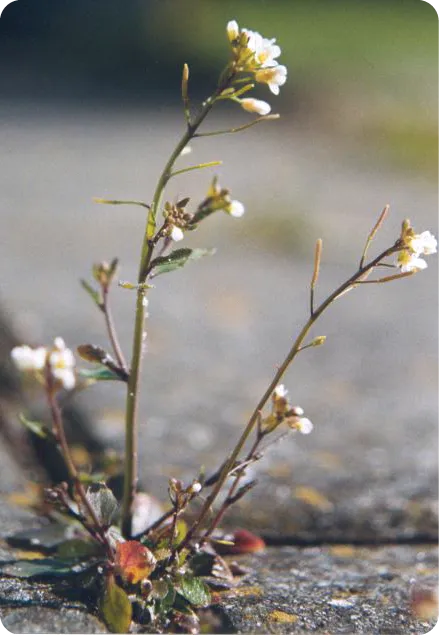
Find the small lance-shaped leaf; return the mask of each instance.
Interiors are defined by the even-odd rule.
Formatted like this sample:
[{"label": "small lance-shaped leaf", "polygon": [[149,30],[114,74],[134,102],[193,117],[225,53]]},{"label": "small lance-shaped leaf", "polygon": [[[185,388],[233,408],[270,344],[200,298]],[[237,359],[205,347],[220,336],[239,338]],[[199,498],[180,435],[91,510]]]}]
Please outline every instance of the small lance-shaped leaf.
[{"label": "small lance-shaped leaf", "polygon": [[80,281],[82,286],[96,304],[100,308],[102,304],[102,299],[100,293],[93,288],[86,280],[82,279]]},{"label": "small lance-shaped leaf", "polygon": [[[90,344],[84,344],[77,347],[77,351],[81,358],[89,362],[103,365],[111,373],[116,375],[119,380],[127,381],[128,375],[126,371],[120,368],[110,354],[104,349],[98,346]],[[112,379],[115,377],[103,377],[99,376],[98,379]],[[81,376],[85,375],[80,371]],[[99,369],[101,373],[103,369]]]},{"label": "small lance-shaped leaf", "polygon": [[116,569],[123,579],[132,584],[136,584],[142,580],[149,577],[150,573],[155,569],[157,561],[150,550],[139,542],[134,540],[131,540],[117,544],[115,561]]},{"label": "small lance-shaped leaf", "polygon": [[45,425],[40,422],[34,421],[27,419],[21,412],[19,418],[22,424],[33,434],[42,439],[49,440],[55,442],[55,438],[51,430],[48,429]]},{"label": "small lance-shaped leaf", "polygon": [[104,367],[105,368],[89,369],[81,369],[77,372],[81,377],[87,380],[96,381],[101,381],[116,380],[121,381],[121,377],[120,377],[114,372],[109,369]]},{"label": "small lance-shaped leaf", "polygon": [[81,358],[87,361],[94,363],[102,363],[108,356],[107,352],[101,347],[90,344],[84,344],[77,347],[77,351]]},{"label": "small lance-shaped leaf", "polygon": [[86,496],[87,499],[95,513],[98,520],[104,527],[108,527],[111,525],[118,508],[118,503],[112,491],[103,483],[94,483],[87,489]]},{"label": "small lance-shaped leaf", "polygon": [[207,586],[200,577],[195,577],[190,574],[185,574],[179,581],[176,586],[179,593],[182,596],[194,607],[200,607],[207,606],[211,601],[211,596]]},{"label": "small lance-shaped leaf", "polygon": [[100,607],[102,615],[109,629],[114,633],[128,633],[132,618],[132,606],[127,594],[122,588],[117,585],[113,576],[109,576],[106,581],[104,592],[101,600]]},{"label": "small lance-shaped leaf", "polygon": [[190,260],[197,260],[205,256],[214,254],[216,249],[198,249],[182,248],[172,252],[167,256],[155,258],[151,264],[152,277],[173,271],[186,265]]}]

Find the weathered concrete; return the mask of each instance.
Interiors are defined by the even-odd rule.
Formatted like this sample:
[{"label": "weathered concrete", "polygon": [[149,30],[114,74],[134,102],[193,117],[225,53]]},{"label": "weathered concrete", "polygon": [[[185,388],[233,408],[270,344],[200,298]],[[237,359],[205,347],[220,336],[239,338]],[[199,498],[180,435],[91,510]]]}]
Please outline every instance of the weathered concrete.
[{"label": "weathered concrete", "polygon": [[10,610],[4,610],[2,617],[2,623],[12,633],[87,633],[107,633],[108,631],[105,626],[94,616],[86,613],[80,610],[61,607],[56,610],[39,606],[32,606],[32,607]]},{"label": "weathered concrete", "polygon": [[355,633],[404,635],[408,633],[419,635],[426,633],[433,627],[434,621],[420,621],[411,614],[410,594],[413,587],[436,588],[437,562],[436,548],[406,547],[355,548],[346,544],[342,546],[307,548],[303,549],[286,547],[268,550],[266,553],[240,559],[240,564],[245,564],[255,570],[236,592],[228,592],[222,603],[231,631],[246,633],[315,633],[324,634]]}]

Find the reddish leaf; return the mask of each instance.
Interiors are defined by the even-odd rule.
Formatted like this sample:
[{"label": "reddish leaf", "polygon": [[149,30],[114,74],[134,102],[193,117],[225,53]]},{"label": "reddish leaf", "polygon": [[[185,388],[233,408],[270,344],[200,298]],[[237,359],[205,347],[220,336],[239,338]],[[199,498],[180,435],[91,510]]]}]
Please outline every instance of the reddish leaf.
[{"label": "reddish leaf", "polygon": [[136,584],[149,576],[156,566],[156,559],[149,549],[137,541],[134,540],[118,543],[116,553],[116,560],[115,562],[117,570],[124,580],[132,584]]},{"label": "reddish leaf", "polygon": [[241,554],[259,552],[264,550],[266,546],[264,540],[260,537],[245,529],[237,529],[231,534],[224,537],[227,540],[234,544],[223,544],[219,543],[215,544],[215,547],[218,552],[222,554]]}]

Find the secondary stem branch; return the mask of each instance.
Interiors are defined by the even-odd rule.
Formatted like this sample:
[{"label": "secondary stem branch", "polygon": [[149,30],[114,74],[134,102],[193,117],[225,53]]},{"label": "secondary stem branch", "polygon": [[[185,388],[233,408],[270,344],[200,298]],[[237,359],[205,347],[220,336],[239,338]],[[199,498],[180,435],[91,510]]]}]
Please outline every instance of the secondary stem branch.
[{"label": "secondary stem branch", "polygon": [[369,263],[361,267],[345,282],[341,285],[318,306],[309,318],[294,342],[291,349],[275,374],[270,384],[258,403],[233,451],[224,465],[219,478],[204,505],[197,519],[190,529],[181,547],[185,547],[192,539],[210,511],[212,505],[215,500],[235,463],[243,447],[254,428],[260,413],[263,409],[288,368],[300,350],[302,344],[311,328],[324,311],[339,297],[355,285],[361,278],[369,273],[385,258],[399,250],[401,246],[397,243],[386,250]]}]

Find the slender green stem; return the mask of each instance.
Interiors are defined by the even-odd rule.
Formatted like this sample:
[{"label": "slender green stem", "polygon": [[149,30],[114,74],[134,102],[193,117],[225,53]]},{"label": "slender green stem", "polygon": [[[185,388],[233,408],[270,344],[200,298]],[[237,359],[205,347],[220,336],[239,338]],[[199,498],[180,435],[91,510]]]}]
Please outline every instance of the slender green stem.
[{"label": "slender green stem", "polygon": [[144,333],[146,291],[144,287],[139,287],[137,293],[137,300],[135,320],[132,365],[130,371],[127,389],[126,408],[125,458],[124,479],[124,490],[122,510],[122,532],[125,537],[131,537],[132,512],[132,506],[137,485],[138,459],[138,449],[137,428],[136,424],[138,404],[138,391],[140,375]]},{"label": "slender green stem", "polygon": [[191,166],[174,171],[170,174],[170,178],[188,172],[201,169],[218,166],[222,164],[222,161],[213,161],[211,162],[203,163],[192,166]]},{"label": "slender green stem", "polygon": [[102,290],[102,295],[103,299],[102,306],[102,311],[104,314],[105,321],[109,338],[115,355],[116,360],[122,370],[128,374],[128,368],[120,345],[111,310],[108,297],[109,289],[106,285]]},{"label": "slender green stem", "polygon": [[244,445],[248,439],[256,424],[260,413],[263,409],[288,368],[300,350],[303,342],[314,324],[322,314],[334,301],[357,283],[360,279],[366,275],[383,259],[400,250],[401,246],[397,243],[386,250],[368,264],[358,269],[354,274],[323,301],[310,316],[294,342],[291,349],[275,374],[267,389],[258,403],[234,449],[225,463],[220,476],[213,489],[202,508],[198,517],[188,532],[184,541],[179,547],[182,548],[189,544],[204,521],[238,457]]},{"label": "slender green stem", "polygon": [[[132,506],[136,488],[138,468],[137,429],[137,416],[144,333],[144,325],[146,309],[145,294],[145,287],[139,286],[137,292],[137,299],[132,354],[132,360],[127,391],[126,410],[124,487],[122,510],[122,531],[124,536],[128,538],[132,535]],[[184,148],[194,136],[197,130],[213,106],[217,98],[230,80],[230,75],[225,74],[223,82],[220,82],[215,92],[204,102],[198,115],[191,124],[188,123],[186,130],[170,156],[158,180],[149,212],[141,253],[138,280],[140,286],[146,281],[155,245],[156,221],[157,214],[160,208],[165,187],[171,177],[174,164]]]},{"label": "slender green stem", "polygon": [[233,128],[210,132],[198,133],[193,136],[198,137],[207,137],[220,135],[225,134],[230,134],[239,132],[245,130],[254,126],[264,121],[275,120],[279,118],[279,114],[271,114],[273,115],[268,115],[257,118],[246,124]]}]

